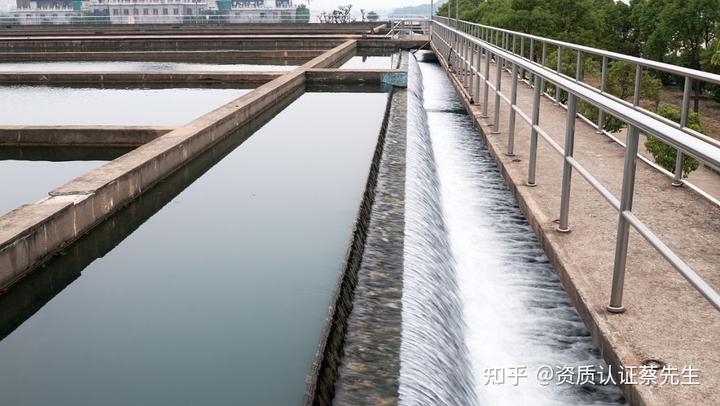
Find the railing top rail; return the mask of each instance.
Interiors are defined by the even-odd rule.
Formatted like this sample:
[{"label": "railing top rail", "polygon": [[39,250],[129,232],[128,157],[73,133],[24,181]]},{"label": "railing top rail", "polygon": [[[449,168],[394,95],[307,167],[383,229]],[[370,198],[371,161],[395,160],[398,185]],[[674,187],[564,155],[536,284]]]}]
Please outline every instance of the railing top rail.
[{"label": "railing top rail", "polygon": [[[720,85],[720,75],[670,64],[646,59],[581,45],[552,39],[515,31],[461,20],[457,20],[462,23],[523,37],[559,46],[565,48],[577,50],[586,53],[626,62],[661,71]],[[456,20],[441,16],[434,16],[434,18],[450,21],[456,21]]]},{"label": "railing top rail", "polygon": [[715,167],[720,169],[720,149],[694,137],[678,129],[594,91],[576,82],[558,74],[553,71],[515,55],[505,50],[440,22],[435,20],[435,23],[462,36],[467,40],[489,49],[503,59],[521,66],[529,72],[557,85],[587,102],[611,114],[630,125],[637,127],[641,131],[656,136],[673,146]]}]

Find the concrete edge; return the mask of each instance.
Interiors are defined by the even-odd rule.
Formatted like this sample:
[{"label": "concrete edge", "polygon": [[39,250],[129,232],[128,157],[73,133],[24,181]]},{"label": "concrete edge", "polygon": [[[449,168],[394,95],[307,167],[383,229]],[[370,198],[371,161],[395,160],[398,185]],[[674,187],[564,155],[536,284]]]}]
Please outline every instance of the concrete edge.
[{"label": "concrete edge", "polygon": [[308,84],[321,84],[325,85],[340,84],[386,84],[398,87],[407,87],[407,71],[392,69],[369,69],[365,70],[335,69],[327,68],[325,69],[312,69],[307,71],[306,79]]},{"label": "concrete edge", "polygon": [[334,396],[334,382],[341,356],[346,327],[347,319],[352,309],[354,292],[357,281],[357,274],[361,264],[374,199],[378,173],[383,152],[394,91],[391,91],[388,95],[384,116],[374,153],[370,165],[364,193],[356,217],[352,234],[340,272],[328,307],[328,311],[315,354],[314,360],[306,380],[306,390],[303,405],[324,405],[331,404]]},{"label": "concrete edge", "polygon": [[241,72],[225,71],[209,72],[205,71],[191,72],[104,72],[100,71],[84,72],[34,72],[14,71],[12,72],[0,72],[0,85],[127,85],[150,84],[163,84],[172,85],[176,87],[185,84],[231,84],[254,85],[267,83],[282,76],[285,72]]},{"label": "concrete edge", "polygon": [[[43,72],[19,72],[0,72],[0,85],[90,85],[94,86],[143,85],[164,84],[178,86],[186,84],[203,85],[259,85],[267,83],[282,76],[286,72],[223,72],[219,71],[187,72]],[[407,86],[407,72],[393,69],[359,69],[355,70],[326,68],[307,69],[306,78],[309,84],[387,84],[403,87]],[[2,133],[4,128],[0,126],[0,146],[3,142]]]},{"label": "concrete edge", "polygon": [[[501,158],[505,152],[497,150],[487,136],[487,129],[481,121],[481,117],[473,114],[471,108],[471,98],[456,77],[449,73],[449,68],[444,57],[432,47],[457,93],[461,96],[465,109],[483,138],[484,142],[501,172],[506,184],[512,193],[558,276],[565,291],[591,334],[593,341],[598,347],[605,361],[617,371],[619,367],[638,365],[643,360],[636,360],[634,355],[627,349],[631,348],[623,338],[614,333],[598,314],[592,311],[582,291],[587,291],[591,289],[589,284],[582,276],[582,272],[571,263],[565,263],[560,260],[560,248],[554,241],[555,228],[543,225],[535,213],[540,211],[533,209],[538,206],[525,191],[514,182]],[[629,404],[640,406],[652,405],[654,397],[651,392],[651,387],[639,385],[618,385]]]},{"label": "concrete edge", "polygon": [[202,51],[121,51],[116,52],[104,51],[72,52],[0,52],[0,60],[8,62],[30,62],[89,61],[132,61],[157,62],[241,63],[274,61],[281,62],[304,62],[323,54],[326,50],[226,50]]},{"label": "concrete edge", "polygon": [[56,147],[137,147],[153,140],[175,129],[175,127],[159,126],[0,126],[0,147],[35,147],[39,146]]}]

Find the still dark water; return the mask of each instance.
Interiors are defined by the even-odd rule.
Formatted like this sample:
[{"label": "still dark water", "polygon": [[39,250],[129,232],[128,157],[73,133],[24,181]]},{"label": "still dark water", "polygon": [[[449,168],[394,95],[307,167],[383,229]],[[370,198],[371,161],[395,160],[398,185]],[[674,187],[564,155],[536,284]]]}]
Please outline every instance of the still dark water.
[{"label": "still dark water", "polygon": [[[287,405],[300,403],[328,305],[348,244],[380,128],[387,94],[305,94],[183,191],[112,250],[86,267],[80,276],[26,320],[0,342],[0,405]],[[58,256],[59,272],[72,273],[62,262],[73,256]],[[103,235],[91,237],[88,246],[102,245]],[[126,220],[119,219],[113,227],[128,227]]]},{"label": "still dark water", "polygon": [[174,88],[170,89],[102,89],[35,86],[0,86],[0,126],[9,125],[182,125],[249,92],[249,89]]},{"label": "still dark water", "polygon": [[351,58],[340,67],[340,69],[392,69],[392,56],[355,56]]},{"label": "still dark water", "polygon": [[0,160],[0,188],[3,192],[0,196],[0,216],[14,209],[23,204],[35,202],[47,196],[47,192],[88,171],[103,164],[103,161],[67,161],[63,162],[39,161]]}]

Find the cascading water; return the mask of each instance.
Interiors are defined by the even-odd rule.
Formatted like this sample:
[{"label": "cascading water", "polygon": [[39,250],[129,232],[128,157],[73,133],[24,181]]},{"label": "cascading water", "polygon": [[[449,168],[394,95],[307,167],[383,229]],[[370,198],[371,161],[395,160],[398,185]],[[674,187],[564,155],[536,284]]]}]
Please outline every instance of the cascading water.
[{"label": "cascading water", "polygon": [[[607,370],[586,329],[569,300],[489,153],[440,66],[435,63],[419,63],[411,57],[409,85],[405,265],[400,390],[401,404],[502,405],[531,405],[623,404],[624,400],[617,387],[604,385],[540,384],[534,375],[539,367],[590,367],[596,371]],[[502,384],[489,382],[488,371],[518,371],[523,367],[528,375],[515,386],[511,379]]]},{"label": "cascading water", "polygon": [[401,404],[469,405],[477,403],[467,346],[465,342],[465,327],[462,316],[462,304],[459,294],[454,261],[442,212],[440,197],[440,188],[423,100],[423,81],[418,65],[412,58],[409,70],[406,181],[404,268],[402,307],[402,339],[400,355],[401,364],[399,393]]}]

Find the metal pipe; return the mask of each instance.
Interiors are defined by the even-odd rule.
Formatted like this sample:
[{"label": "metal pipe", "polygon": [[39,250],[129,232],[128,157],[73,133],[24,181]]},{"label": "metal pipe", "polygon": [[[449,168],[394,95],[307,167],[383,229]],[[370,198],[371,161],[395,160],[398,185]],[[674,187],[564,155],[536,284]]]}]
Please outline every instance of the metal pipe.
[{"label": "metal pipe", "polygon": [[460,20],[459,15],[459,0],[456,0],[455,4],[456,8],[456,14],[455,12],[456,18],[456,27]]},{"label": "metal pipe", "polygon": [[[607,80],[608,60],[607,56],[603,56],[602,59],[601,73],[601,77],[600,90],[601,94],[605,92],[606,88]],[[597,132],[601,134],[603,130],[604,126],[604,112],[602,109],[598,109],[598,119],[597,124],[598,128]]]},{"label": "metal pipe", "polygon": [[641,98],[641,90],[642,70],[642,66],[638,65],[636,67],[635,83],[633,103],[633,106],[639,106]]},{"label": "metal pipe", "polygon": [[[562,47],[558,45],[557,54],[557,73],[561,75],[562,51]],[[559,85],[556,85],[555,99],[556,103],[556,104],[560,104],[560,96],[561,90]]]},{"label": "metal pipe", "polygon": [[632,211],[634,192],[636,165],[636,157],[638,149],[639,137],[639,132],[637,128],[629,125],[626,146],[623,175],[623,179],[620,203],[620,207],[613,274],[610,303],[607,308],[608,311],[614,313],[623,313],[625,309],[622,303],[623,293],[629,237],[630,225],[623,213]]},{"label": "metal pipe", "polygon": [[493,130],[492,128],[491,134],[499,134],[500,110],[500,95],[502,79],[502,70],[503,60],[496,54],[496,70],[495,93],[494,116]]},{"label": "metal pipe", "polygon": [[532,120],[530,138],[530,152],[527,185],[532,187],[536,186],[536,172],[537,150],[538,133],[535,127],[539,125],[539,118],[542,89],[542,80],[540,76],[536,75],[534,81],[533,107],[532,108]]},{"label": "metal pipe", "polygon": [[[692,86],[692,79],[686,76],[685,80],[682,105],[681,110],[680,128],[687,128],[688,124],[689,108]],[[672,184],[674,186],[682,186],[684,153],[679,149],[677,149],[674,177]]]},{"label": "metal pipe", "polygon": [[476,76],[475,85],[475,91],[474,102],[476,105],[479,101],[480,95],[480,84],[482,79],[481,72],[481,56],[482,48],[478,44],[475,54],[475,72]]},{"label": "metal pipe", "polygon": [[489,50],[485,49],[485,73],[483,95],[483,109],[481,117],[485,118],[489,117],[488,109],[489,110],[488,104],[489,102],[489,79],[491,56]]},{"label": "metal pipe", "polygon": [[[569,217],[570,195],[572,171],[572,166],[568,160],[564,159],[561,196],[560,224],[557,230],[564,233],[570,232],[569,223]],[[574,144],[575,127],[577,111],[578,99],[576,95],[569,93],[567,105],[565,140],[564,154],[565,158],[573,156]]]},{"label": "metal pipe", "polygon": [[577,51],[576,72],[576,81],[580,83],[583,79],[584,75],[583,66],[582,53],[581,51]]},{"label": "metal pipe", "polygon": [[513,62],[512,69],[512,80],[511,91],[510,106],[509,115],[508,138],[508,142],[506,156],[514,156],[514,146],[515,126],[516,116],[515,107],[517,103],[518,72],[518,65]]}]

